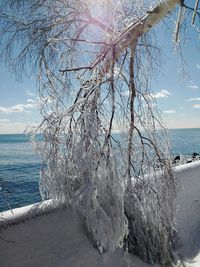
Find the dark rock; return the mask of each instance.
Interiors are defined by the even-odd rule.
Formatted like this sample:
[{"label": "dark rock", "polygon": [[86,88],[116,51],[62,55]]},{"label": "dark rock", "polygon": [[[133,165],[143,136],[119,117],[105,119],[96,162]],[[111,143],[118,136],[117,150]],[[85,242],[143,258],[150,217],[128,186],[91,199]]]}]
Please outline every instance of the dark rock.
[{"label": "dark rock", "polygon": [[177,156],[173,159],[172,164],[175,164],[180,161],[180,156],[181,155]]},{"label": "dark rock", "polygon": [[192,154],[192,158],[194,159],[199,158],[199,154],[195,152]]}]

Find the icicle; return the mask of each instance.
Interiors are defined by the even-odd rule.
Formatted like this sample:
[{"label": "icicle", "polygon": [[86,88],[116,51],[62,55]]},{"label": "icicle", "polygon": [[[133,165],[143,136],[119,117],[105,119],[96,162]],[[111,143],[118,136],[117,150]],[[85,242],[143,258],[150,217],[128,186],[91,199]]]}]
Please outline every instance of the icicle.
[{"label": "icicle", "polygon": [[181,4],[178,16],[178,20],[177,21],[175,30],[174,35],[174,42],[177,44],[179,41],[179,36],[181,24],[183,16],[185,12],[185,9]]},{"label": "icicle", "polygon": [[194,26],[196,16],[199,3],[199,0],[196,0],[195,4],[194,11],[192,19],[192,25]]}]

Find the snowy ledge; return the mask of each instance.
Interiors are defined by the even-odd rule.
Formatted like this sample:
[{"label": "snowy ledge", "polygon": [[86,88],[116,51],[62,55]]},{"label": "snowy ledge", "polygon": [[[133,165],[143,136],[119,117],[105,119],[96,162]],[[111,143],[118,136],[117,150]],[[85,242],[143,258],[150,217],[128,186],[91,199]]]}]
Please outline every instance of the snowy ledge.
[{"label": "snowy ledge", "polygon": [[200,160],[196,161],[190,163],[186,163],[175,167],[174,168],[175,173],[182,173],[182,172],[198,168],[200,168]]},{"label": "snowy ledge", "polygon": [[[60,203],[52,200],[47,200],[42,202],[41,202],[22,207],[18,208],[17,208],[3,212],[0,215],[0,228],[9,226],[23,222],[30,219],[35,218],[44,214],[46,214],[54,210],[56,210],[64,206]],[[188,163],[174,167],[174,171],[176,178],[181,180],[182,179],[187,178],[192,180],[192,173],[195,173],[199,171],[199,180],[200,178],[200,161],[194,161],[196,162]],[[188,176],[188,172],[189,174],[190,172],[189,177]]]},{"label": "snowy ledge", "polygon": [[26,206],[5,211],[1,213],[0,214],[0,229],[3,228],[13,225],[15,225],[30,219],[32,219],[43,215],[49,213],[62,207],[62,205],[55,201],[51,200],[48,200],[36,203]]}]

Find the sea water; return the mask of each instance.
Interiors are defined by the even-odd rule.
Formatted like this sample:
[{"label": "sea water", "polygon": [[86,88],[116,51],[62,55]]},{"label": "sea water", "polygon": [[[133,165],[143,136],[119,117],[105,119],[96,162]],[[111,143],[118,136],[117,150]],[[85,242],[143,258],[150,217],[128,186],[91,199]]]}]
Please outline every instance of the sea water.
[{"label": "sea water", "polygon": [[[17,134],[13,135],[0,135],[0,212],[9,209],[23,206],[41,201],[41,198],[38,185],[41,161],[40,157],[34,151],[29,140],[28,136],[21,134]],[[191,156],[195,152],[200,154],[200,128],[196,129],[176,129],[168,131],[169,137],[171,144],[171,148],[173,156],[180,155]]]},{"label": "sea water", "polygon": [[10,208],[14,208],[19,207],[41,201],[41,199],[38,187],[39,176],[41,161],[39,156],[34,152],[28,136],[23,134],[12,134],[8,135],[0,135],[0,211],[6,210]]},{"label": "sea water", "polygon": [[192,156],[192,153],[196,152],[196,153],[200,154],[200,128],[195,128],[191,129],[172,129],[168,130],[169,139],[171,144],[171,151],[174,156],[179,155]]}]

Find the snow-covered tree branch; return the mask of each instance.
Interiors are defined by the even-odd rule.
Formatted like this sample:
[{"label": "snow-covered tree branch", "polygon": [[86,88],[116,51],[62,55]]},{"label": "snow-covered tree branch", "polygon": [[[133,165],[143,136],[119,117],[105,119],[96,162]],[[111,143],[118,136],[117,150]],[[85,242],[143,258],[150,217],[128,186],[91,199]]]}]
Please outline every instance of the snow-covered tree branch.
[{"label": "snow-covered tree branch", "polygon": [[174,260],[172,253],[175,211],[176,185],[171,166],[166,133],[161,121],[150,87],[149,81],[159,64],[159,51],[153,36],[149,30],[177,6],[179,0],[151,1],[151,6],[142,1],[118,1],[106,0],[97,2],[92,0],[77,1],[65,0],[42,0],[26,1],[8,0],[2,2],[0,8],[0,24],[1,58],[7,63],[9,68],[19,76],[29,71],[37,74],[40,100],[40,110],[43,120],[40,125],[32,130],[33,134],[42,133],[45,141],[37,147],[43,158],[43,167],[41,173],[40,188],[43,198],[54,198],[64,202],[83,215],[87,229],[100,252],[112,250],[127,243],[129,251],[138,254],[146,260],[152,263],[158,262],[164,265],[170,263]]}]

